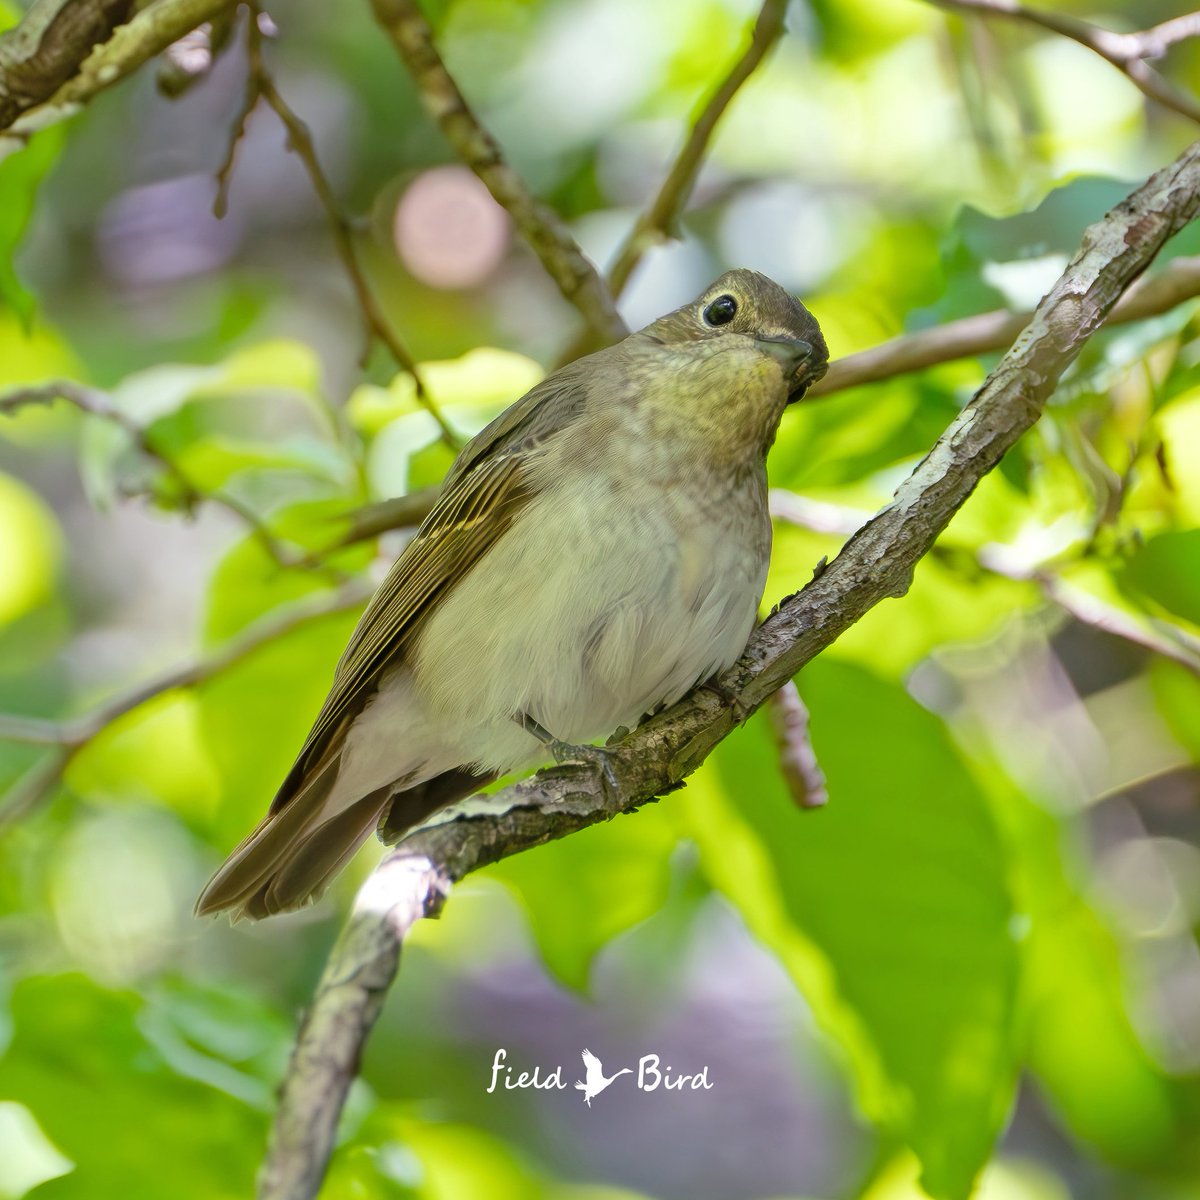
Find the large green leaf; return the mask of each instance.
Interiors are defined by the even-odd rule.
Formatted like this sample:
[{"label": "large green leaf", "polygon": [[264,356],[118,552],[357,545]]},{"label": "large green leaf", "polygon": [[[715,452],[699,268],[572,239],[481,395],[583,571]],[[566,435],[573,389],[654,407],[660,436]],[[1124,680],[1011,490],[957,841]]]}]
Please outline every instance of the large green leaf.
[{"label": "large green leaf", "polygon": [[918,706],[901,688],[847,664],[824,660],[806,669],[799,682],[812,714],[813,742],[829,782],[830,805],[815,813],[798,812],[779,780],[765,723],[759,719],[717,749],[714,767],[701,773],[684,803],[706,872],[743,914],[750,928],[777,953],[807,996],[819,1023],[842,1047],[856,1083],[860,1104],[870,1117],[910,1145],[922,1161],[924,1187],[943,1200],[964,1199],[990,1151],[1012,1101],[1015,1078],[1014,1022],[1017,975],[1017,945],[1002,842],[984,795],[960,759],[941,721]]},{"label": "large green leaf", "polygon": [[82,976],[34,977],[17,984],[12,997],[14,1038],[0,1065],[0,1096],[25,1105],[52,1144],[75,1165],[72,1171],[37,1188],[38,1200],[90,1200],[119,1196],[126,1200],[211,1200],[216,1196],[249,1195],[259,1156],[266,1118],[219,1087],[179,1074],[141,1026],[149,1008],[133,992],[108,990]]},{"label": "large green leaf", "polygon": [[1123,585],[1135,594],[1141,593],[1172,613],[1200,625],[1200,528],[1163,533],[1150,539],[1131,556],[1126,565],[1122,580]]},{"label": "large green leaf", "polygon": [[[40,184],[56,162],[64,144],[65,132],[61,126],[42,131],[22,148],[0,159],[0,302],[14,310],[27,326],[34,312],[34,299],[17,274],[14,257],[33,213]],[[9,24],[7,18],[12,12],[8,5],[0,5],[0,29]]]}]

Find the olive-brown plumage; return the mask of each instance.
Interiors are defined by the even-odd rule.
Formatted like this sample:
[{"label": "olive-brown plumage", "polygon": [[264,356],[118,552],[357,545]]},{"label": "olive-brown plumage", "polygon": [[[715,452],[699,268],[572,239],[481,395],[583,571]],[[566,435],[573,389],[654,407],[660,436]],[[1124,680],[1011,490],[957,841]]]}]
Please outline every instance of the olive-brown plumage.
[{"label": "olive-brown plumage", "polygon": [[767,277],[741,269],[725,274],[693,301],[616,344],[562,368],[513,404],[464,448],[447,477],[439,500],[369,603],[337,667],[331,691],[268,813],[210,881],[197,904],[198,913],[225,910],[255,918],[298,907],[316,896],[377,826],[389,840],[497,776],[547,760],[544,736],[566,743],[588,743],[671,703],[736,660],[752,630],[765,582],[771,534],[766,497],[765,458],[785,407],[824,372],[828,355],[818,325],[800,303]]}]

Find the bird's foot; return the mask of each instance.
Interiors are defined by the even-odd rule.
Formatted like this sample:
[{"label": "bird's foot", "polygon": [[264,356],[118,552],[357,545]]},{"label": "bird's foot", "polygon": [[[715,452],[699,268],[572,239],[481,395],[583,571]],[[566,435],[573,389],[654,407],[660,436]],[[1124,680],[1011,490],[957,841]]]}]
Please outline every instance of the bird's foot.
[{"label": "bird's foot", "polygon": [[718,676],[714,676],[701,685],[705,689],[715,694],[732,710],[735,722],[739,726],[745,724],[752,714],[742,701],[738,694],[722,685]]},{"label": "bird's foot", "polygon": [[573,744],[555,737],[528,714],[520,713],[514,718],[520,726],[542,743],[558,765],[578,765],[589,766],[595,769],[605,790],[612,799],[620,795],[620,789],[612,763],[612,756],[605,748],[587,744]]}]

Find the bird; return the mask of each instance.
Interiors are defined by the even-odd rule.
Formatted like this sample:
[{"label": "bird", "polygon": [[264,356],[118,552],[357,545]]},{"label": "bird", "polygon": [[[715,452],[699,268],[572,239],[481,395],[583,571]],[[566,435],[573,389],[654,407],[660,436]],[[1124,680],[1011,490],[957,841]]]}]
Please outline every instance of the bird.
[{"label": "bird", "polygon": [[453,463],[432,509],[369,602],[336,668],[330,692],[265,817],[229,855],[197,900],[196,913],[256,919],[296,909],[317,898],[374,830],[390,844],[440,810],[503,776],[555,761],[606,763],[596,741],[666,708],[737,661],[757,621],[772,545],[765,462],[784,410],[826,372],[829,351],[815,318],[794,296],[762,273],[739,268],[725,273],[693,300],[623,339],[554,371],[471,439]]},{"label": "bird", "polygon": [[584,1091],[584,1099],[589,1108],[593,1098],[604,1090],[620,1076],[633,1071],[628,1068],[619,1070],[607,1078],[603,1075],[603,1065],[598,1058],[585,1048],[581,1054],[585,1067],[585,1081],[575,1081],[575,1089]]}]

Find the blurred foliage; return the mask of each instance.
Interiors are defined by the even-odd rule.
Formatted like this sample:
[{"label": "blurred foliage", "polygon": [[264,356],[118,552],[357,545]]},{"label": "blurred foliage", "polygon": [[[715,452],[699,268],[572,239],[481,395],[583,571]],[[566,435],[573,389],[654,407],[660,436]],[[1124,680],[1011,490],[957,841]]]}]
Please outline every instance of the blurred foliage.
[{"label": "blurred foliage", "polygon": [[[874,610],[798,678],[831,803],[804,813],[788,794],[765,716],[726,741],[686,788],[633,815],[505,862],[459,887],[443,920],[417,929],[349,1104],[325,1196],[411,1198],[963,1200],[977,1181],[981,1200],[1200,1200],[1200,682],[1181,661],[1200,655],[1200,309],[1193,303],[1093,338],[1037,427],[978,488],[899,599]],[[270,112],[250,118],[223,222],[211,216],[214,179],[243,90],[244,55],[235,46],[180,100],[157,97],[145,71],[0,161],[0,386],[67,378],[104,389],[129,426],[59,407],[24,407],[0,423],[0,709],[66,719],[383,568],[400,536],[335,550],[361,504],[437,483],[453,458],[412,383],[364,334],[320,209]],[[317,710],[356,614],[341,610],[296,625],[193,687],[138,705],[72,756],[53,796],[0,836],[0,1199],[248,1196],[295,1022],[370,854],[365,852],[317,909],[250,928],[195,923],[189,907],[206,874],[260,816]],[[1097,57],[1039,30],[949,18],[911,0],[815,0],[790,6],[788,36],[727,112],[676,242],[650,253],[621,304],[632,325],[670,309],[730,265],[763,269],[806,298],[837,356],[979,311],[1034,304],[1092,221],[1192,136]],[[540,378],[575,333],[572,314],[501,216],[450,158],[364,4],[329,12],[311,1],[282,8],[268,57],[349,211],[367,273],[449,423],[465,439]],[[427,6],[450,66],[519,169],[603,262],[654,188],[698,101],[734,57],[753,12],[746,0],[442,0]],[[981,382],[994,355],[850,390],[790,411],[768,463],[773,486],[861,513],[880,506]],[[710,1090],[639,1093],[624,1079],[586,1108],[572,1086],[586,1045],[612,1070],[654,1052],[676,1073],[709,1068]],[[798,589],[844,538],[780,523],[765,604]],[[1116,28],[1144,28],[1182,11],[1160,2],[1047,4]],[[561,1067],[563,1090],[487,1089],[498,1047],[515,1071]],[[44,750],[0,741],[0,785],[37,770]],[[1200,48],[1188,42],[1160,65],[1175,79],[1197,78]],[[444,190],[425,216],[399,219],[416,180]],[[1200,252],[1197,225],[1169,244],[1160,263]]]}]

